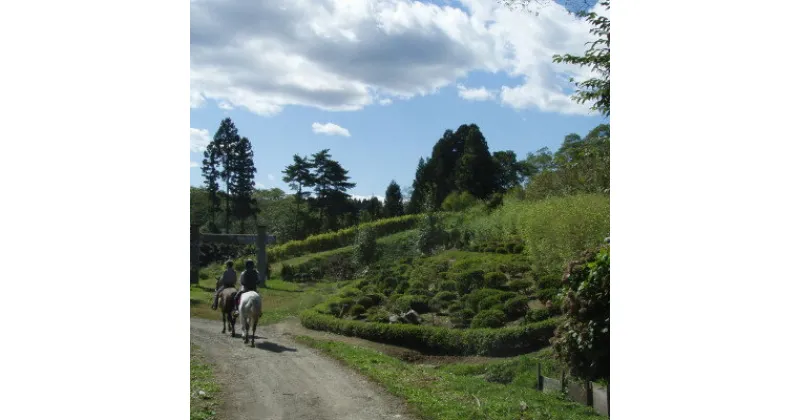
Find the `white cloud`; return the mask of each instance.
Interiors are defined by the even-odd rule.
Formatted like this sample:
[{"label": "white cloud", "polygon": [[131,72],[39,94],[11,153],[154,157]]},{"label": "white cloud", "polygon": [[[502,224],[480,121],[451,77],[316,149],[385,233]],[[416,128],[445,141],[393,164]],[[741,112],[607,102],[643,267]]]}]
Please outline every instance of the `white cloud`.
[{"label": "white cloud", "polygon": [[286,0],[263,2],[247,2],[228,0],[196,0],[191,2],[191,89],[193,106],[201,106],[206,99],[213,99],[263,115],[273,115],[289,105],[309,106],[327,110],[350,111],[387,100],[435,93],[441,88],[456,83],[473,71],[502,72],[523,79],[520,84],[500,87],[498,98],[503,104],[516,108],[530,108],[563,113],[586,113],[590,105],[577,105],[568,98],[573,91],[568,77],[584,78],[588,73],[572,65],[551,63],[553,54],[582,53],[590,37],[588,24],[568,14],[564,8],[554,2],[538,10],[538,15],[510,10],[495,0],[462,0],[444,5],[405,0]]},{"label": "white cloud", "polygon": [[473,101],[484,101],[494,99],[495,95],[494,92],[488,90],[484,87],[476,88],[468,88],[460,84],[457,86],[458,90],[458,95],[462,98],[466,100]]},{"label": "white cloud", "polygon": [[200,163],[192,161],[190,163],[190,168],[194,168],[202,166],[200,164]]},{"label": "white cloud", "polygon": [[211,140],[210,135],[208,130],[202,129],[190,128],[190,147],[191,151],[196,152],[203,152]]},{"label": "white cloud", "polygon": [[266,186],[263,184],[259,182],[256,182],[255,185],[256,188],[259,189],[266,189]]},{"label": "white cloud", "polygon": [[217,104],[219,108],[223,110],[231,110],[233,109],[232,105],[227,102],[223,101],[221,101]]},{"label": "white cloud", "polygon": [[392,100],[388,98],[383,98],[385,99],[380,99],[379,102],[380,105],[384,105],[384,106],[392,104]]},{"label": "white cloud", "polygon": [[312,125],[312,131],[317,134],[336,135],[347,137],[350,137],[350,133],[348,129],[342,127],[332,123],[328,123],[322,124],[315,121]]}]

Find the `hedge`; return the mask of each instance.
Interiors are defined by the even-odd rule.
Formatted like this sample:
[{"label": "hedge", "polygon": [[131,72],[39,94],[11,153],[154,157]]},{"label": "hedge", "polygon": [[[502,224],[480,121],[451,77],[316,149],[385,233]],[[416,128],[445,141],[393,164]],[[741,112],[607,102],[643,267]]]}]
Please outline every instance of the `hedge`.
[{"label": "hedge", "polygon": [[[356,227],[350,227],[339,231],[310,236],[303,240],[290,241],[280,245],[268,248],[267,252],[269,261],[274,262],[284,259],[311,253],[321,252],[352,245],[356,235]],[[421,216],[417,215],[408,215],[392,218],[384,219],[362,225],[372,227],[377,237],[381,237],[407,230],[414,228]]]},{"label": "hedge", "polygon": [[479,355],[497,357],[507,357],[532,352],[547,346],[557,325],[561,322],[561,318],[553,318],[540,322],[523,326],[492,329],[487,328],[462,330],[420,325],[375,323],[341,319],[311,310],[305,310],[300,316],[302,325],[306,328],[325,331],[418,350],[428,354],[451,355]]}]

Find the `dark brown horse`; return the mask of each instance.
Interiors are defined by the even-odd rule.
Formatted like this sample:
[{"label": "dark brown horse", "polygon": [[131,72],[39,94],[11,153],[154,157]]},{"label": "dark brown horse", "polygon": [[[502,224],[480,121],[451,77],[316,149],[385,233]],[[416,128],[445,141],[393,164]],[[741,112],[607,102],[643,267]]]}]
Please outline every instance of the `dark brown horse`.
[{"label": "dark brown horse", "polygon": [[226,333],[226,327],[230,326],[231,337],[235,337],[235,329],[236,317],[233,316],[233,313],[236,309],[234,302],[234,297],[236,293],[237,289],[233,287],[229,287],[221,290],[219,297],[220,300],[219,305],[220,311],[222,315],[223,327],[222,334]]}]

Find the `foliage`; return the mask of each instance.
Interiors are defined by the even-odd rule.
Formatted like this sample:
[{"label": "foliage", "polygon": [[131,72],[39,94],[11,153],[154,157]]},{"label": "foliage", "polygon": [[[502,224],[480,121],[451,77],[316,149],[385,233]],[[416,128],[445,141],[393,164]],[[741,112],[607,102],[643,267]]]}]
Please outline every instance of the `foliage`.
[{"label": "foliage", "polygon": [[491,272],[484,275],[483,287],[494,289],[499,289],[504,286],[508,279],[502,272]]},{"label": "foliage", "polygon": [[496,309],[486,309],[488,310],[483,310],[476,314],[471,323],[470,328],[499,328],[503,326],[506,320],[503,312]]},{"label": "foliage", "polygon": [[546,346],[554,330],[560,319],[551,319],[540,323],[523,326],[497,329],[484,328],[460,330],[422,325],[374,323],[341,319],[312,310],[302,312],[300,318],[303,326],[312,329],[326,331],[347,336],[354,336],[373,341],[402,346],[432,354],[461,355],[509,356],[531,352]]},{"label": "foliage", "polygon": [[529,310],[528,303],[528,299],[523,296],[516,296],[506,301],[503,307],[503,311],[508,319],[516,319],[520,317],[525,315]]},{"label": "foliage", "polygon": [[[599,73],[599,77],[594,77],[578,83],[573,78],[569,80],[576,84],[577,90],[573,98],[577,103],[584,103],[588,101],[592,103],[591,109],[599,112],[606,116],[610,115],[610,19],[594,12],[580,11],[577,15],[583,18],[592,25],[591,34],[597,36],[596,40],[590,43],[589,49],[581,57],[569,54],[561,55],[554,55],[553,59],[554,63],[565,63],[577,65],[581,67],[588,66],[592,71]],[[610,11],[610,0],[602,0],[598,3]]]},{"label": "foliage", "polygon": [[402,312],[406,312],[410,310],[413,310],[421,314],[426,313],[430,311],[430,307],[428,303],[428,299],[422,296],[416,295],[400,295],[394,302],[393,306],[396,311]]},{"label": "foliage", "polygon": [[423,215],[420,222],[417,244],[417,249],[420,254],[425,255],[431,255],[435,249],[443,244],[446,236],[437,216],[430,213],[428,213]]},{"label": "foliage", "polygon": [[442,209],[446,211],[452,211],[456,212],[465,210],[473,206],[478,203],[478,200],[467,191],[454,191],[445,198],[442,204]]},{"label": "foliage", "polygon": [[377,254],[377,239],[374,227],[368,226],[368,225],[358,229],[355,241],[353,245],[353,259],[356,266],[365,266],[375,261]]},{"label": "foliage", "polygon": [[570,263],[565,272],[563,280],[566,290],[566,297],[563,308],[567,319],[558,329],[552,341],[556,355],[569,366],[572,375],[592,380],[601,379],[609,380],[610,346],[610,247],[606,245],[598,249],[588,251],[580,258]]}]

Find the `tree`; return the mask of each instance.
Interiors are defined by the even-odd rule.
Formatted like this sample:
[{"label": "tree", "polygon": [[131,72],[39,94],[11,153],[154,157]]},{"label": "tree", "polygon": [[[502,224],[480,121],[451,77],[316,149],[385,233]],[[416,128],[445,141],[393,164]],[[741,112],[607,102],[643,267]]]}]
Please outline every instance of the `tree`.
[{"label": "tree", "polygon": [[497,183],[498,175],[498,169],[489,151],[488,145],[478,126],[472,123],[465,138],[464,151],[457,168],[455,186],[460,191],[466,191],[478,199],[484,200],[499,189]]},{"label": "tree", "polygon": [[202,162],[202,172],[204,179],[205,188],[208,194],[208,199],[209,203],[207,216],[209,225],[210,232],[219,232],[215,222],[215,217],[220,208],[220,201],[219,194],[220,186],[218,181],[220,177],[218,167],[220,158],[217,149],[213,143],[209,143],[204,152],[204,158]]},{"label": "tree", "polygon": [[[606,117],[610,116],[610,22],[609,18],[584,10],[577,12],[577,16],[583,18],[594,27],[589,31],[598,38],[592,42],[582,57],[569,54],[561,55],[554,55],[553,61],[557,63],[563,62],[577,65],[581,67],[588,66],[600,75],[581,82],[575,82],[574,77],[569,80],[576,85],[577,89],[572,99],[581,104],[587,102],[593,103],[591,109],[599,112]],[[610,11],[610,0],[602,0],[599,4]]]},{"label": "tree", "polygon": [[522,166],[517,160],[515,152],[509,150],[505,151],[493,152],[493,158],[498,171],[497,185],[502,192],[505,192],[521,184],[523,170]]},{"label": "tree", "polygon": [[219,177],[225,184],[225,199],[226,203],[225,212],[225,226],[226,232],[230,232],[231,200],[231,186],[235,171],[235,148],[240,140],[238,130],[233,122],[230,118],[225,118],[221,122],[219,127],[212,141],[209,145],[209,148],[213,149],[216,163],[220,165]]},{"label": "tree", "polygon": [[412,186],[412,192],[410,195],[410,199],[407,213],[414,214],[421,212],[423,208],[425,197],[431,189],[431,186],[427,176],[429,165],[428,166],[429,161],[421,157],[420,157]]},{"label": "tree", "polygon": [[314,172],[313,174],[315,182],[314,189],[316,196],[316,202],[323,224],[323,229],[335,229],[336,225],[335,219],[337,215],[343,214],[349,197],[346,191],[353,188],[357,185],[349,181],[348,171],[344,169],[338,161],[331,159],[330,149],[324,149],[312,155]]},{"label": "tree", "polygon": [[314,165],[309,161],[307,157],[301,157],[296,154],[293,157],[293,163],[289,165],[282,171],[285,175],[282,180],[287,183],[292,190],[295,191],[296,210],[294,220],[294,238],[299,240],[299,230],[300,208],[302,202],[310,193],[310,191],[304,191],[303,188],[314,188],[316,184],[315,179],[311,171]]},{"label": "tree", "polygon": [[395,217],[403,215],[403,196],[399,185],[393,180],[392,180],[386,190],[384,202],[384,209],[386,217]]},{"label": "tree", "polygon": [[257,171],[254,164],[254,155],[250,141],[247,137],[242,137],[234,146],[234,152],[231,157],[232,166],[231,185],[230,191],[233,197],[233,209],[234,215],[240,220],[240,233],[244,233],[244,223],[247,218],[256,216],[259,210],[254,196],[255,188],[255,175]]}]

